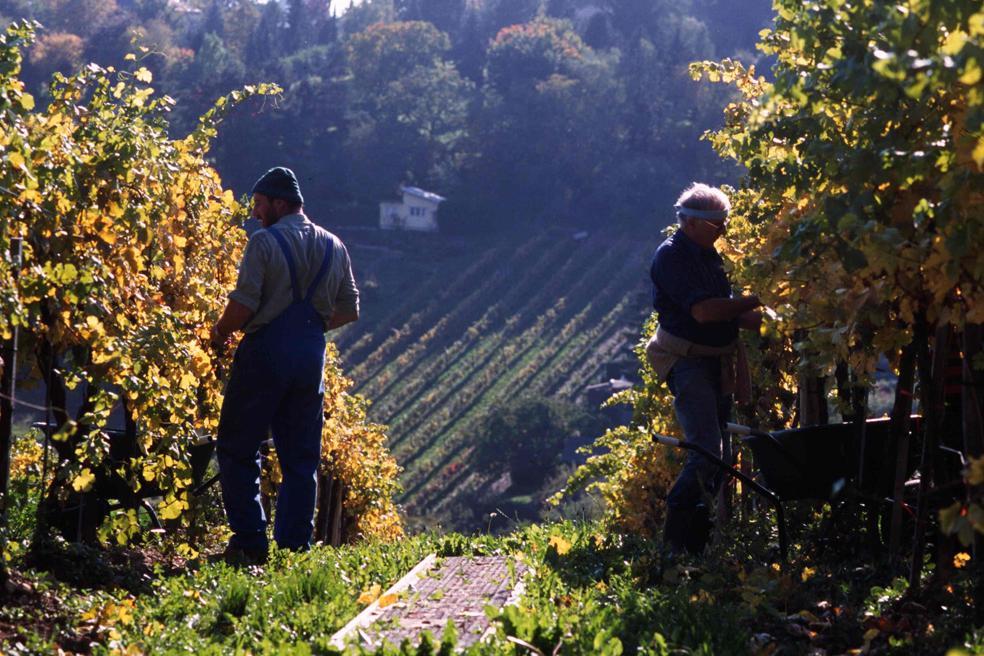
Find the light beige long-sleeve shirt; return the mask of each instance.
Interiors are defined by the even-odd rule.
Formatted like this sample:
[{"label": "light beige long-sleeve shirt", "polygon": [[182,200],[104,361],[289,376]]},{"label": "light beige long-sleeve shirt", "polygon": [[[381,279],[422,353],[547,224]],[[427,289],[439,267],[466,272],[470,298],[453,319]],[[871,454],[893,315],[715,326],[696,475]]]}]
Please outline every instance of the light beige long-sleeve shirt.
[{"label": "light beige long-sleeve shirt", "polygon": [[294,301],[288,264],[275,238],[269,231],[277,229],[286,239],[294,261],[302,298],[306,295],[309,287],[321,265],[326,249],[330,244],[334,251],[331,266],[313,295],[312,304],[322,317],[326,326],[333,314],[359,314],[359,294],[352,271],[350,257],[342,241],[335,235],[315,224],[302,214],[293,214],[282,217],[274,226],[258,230],[251,235],[240,265],[236,288],[229,294],[229,298],[249,308],[254,314],[244,328],[245,333],[254,332],[274,319]]}]

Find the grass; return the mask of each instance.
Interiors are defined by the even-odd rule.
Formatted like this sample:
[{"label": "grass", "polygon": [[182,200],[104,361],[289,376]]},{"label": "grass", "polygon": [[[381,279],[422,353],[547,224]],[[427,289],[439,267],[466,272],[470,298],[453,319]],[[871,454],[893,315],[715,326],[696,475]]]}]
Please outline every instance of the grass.
[{"label": "grass", "polygon": [[[372,589],[385,590],[430,552],[443,556],[500,554],[525,560],[531,568],[518,607],[488,610],[495,630],[489,642],[469,648],[467,654],[657,654],[852,653],[906,654],[911,653],[984,653],[984,634],[972,594],[976,572],[966,572],[943,588],[932,583],[930,574],[922,594],[912,597],[889,571],[858,551],[861,541],[850,535],[825,543],[817,538],[831,528],[818,519],[797,533],[790,565],[784,570],[768,560],[775,548],[769,529],[752,521],[726,531],[703,560],[663,561],[657,543],[609,532],[601,524],[568,522],[525,526],[503,537],[422,534],[390,544],[366,543],[336,549],[317,547],[303,554],[275,550],[263,568],[236,569],[205,561],[190,561],[177,570],[158,567],[143,585],[66,586],[42,572],[24,567],[18,575],[58,601],[61,617],[55,630],[30,632],[32,620],[25,608],[3,604],[0,621],[8,624],[20,617],[24,631],[6,645],[9,653],[34,653],[87,645],[95,653],[308,654],[331,653],[330,637],[365,606],[359,596]],[[438,636],[434,641],[383,648],[375,653],[430,654],[439,652]],[[89,551],[83,559],[101,557]],[[454,639],[445,635],[448,650]]]},{"label": "grass", "polygon": [[[391,543],[365,542],[335,549],[319,546],[304,554],[274,550],[266,567],[235,569],[203,557],[187,560],[179,556],[182,532],[145,534],[143,544],[127,548],[91,547],[54,540],[31,543],[37,472],[15,478],[12,520],[5,537],[11,573],[9,585],[0,591],[0,644],[5,655],[67,652],[105,654],[331,654],[330,637],[365,607],[364,593],[387,589],[429,553],[445,556],[503,555],[524,560],[530,568],[518,607],[490,610],[493,632],[489,642],[468,648],[468,654],[758,654],[841,653],[900,654],[923,653],[984,654],[983,573],[978,559],[961,559],[962,566],[940,581],[929,566],[920,591],[911,591],[870,546],[861,522],[851,513],[833,514],[807,506],[790,508],[791,554],[786,569],[779,568],[774,524],[753,511],[729,522],[702,560],[664,561],[658,542],[613,532],[599,522],[523,524],[504,536],[424,533]],[[424,654],[451,653],[454,637],[446,635],[443,647],[435,640],[381,649],[380,653]],[[218,551],[223,526],[213,517],[203,528],[202,551]],[[16,453],[26,452],[22,437]]]}]

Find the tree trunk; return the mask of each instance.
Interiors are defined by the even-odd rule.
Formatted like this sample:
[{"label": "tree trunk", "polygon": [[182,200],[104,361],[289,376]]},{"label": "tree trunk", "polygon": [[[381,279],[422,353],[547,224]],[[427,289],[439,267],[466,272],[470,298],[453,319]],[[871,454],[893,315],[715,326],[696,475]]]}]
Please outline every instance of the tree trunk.
[{"label": "tree trunk", "polygon": [[[67,389],[62,376],[58,372],[59,360],[50,341],[43,337],[38,340],[36,351],[36,358],[40,371],[44,377],[47,403],[53,417],[56,430],[64,426],[69,420],[67,409]],[[67,459],[74,455],[75,444],[70,440],[63,442],[55,442],[54,445],[60,460]]]}]

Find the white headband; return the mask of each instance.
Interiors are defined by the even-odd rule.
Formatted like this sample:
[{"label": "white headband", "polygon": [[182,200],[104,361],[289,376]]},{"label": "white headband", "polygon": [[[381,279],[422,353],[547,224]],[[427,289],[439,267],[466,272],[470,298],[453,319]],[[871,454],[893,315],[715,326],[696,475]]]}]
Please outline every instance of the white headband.
[{"label": "white headband", "polygon": [[678,214],[695,218],[711,220],[725,220],[728,216],[730,210],[702,210],[690,208],[678,204],[673,206]]}]

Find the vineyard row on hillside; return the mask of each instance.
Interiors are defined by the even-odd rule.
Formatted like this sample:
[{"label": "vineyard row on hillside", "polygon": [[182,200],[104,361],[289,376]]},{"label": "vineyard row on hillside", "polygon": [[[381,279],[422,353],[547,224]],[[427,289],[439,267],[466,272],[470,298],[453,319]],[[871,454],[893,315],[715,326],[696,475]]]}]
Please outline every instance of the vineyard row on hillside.
[{"label": "vineyard row on hillside", "polygon": [[390,425],[390,446],[404,470],[402,499],[411,514],[452,506],[461,486],[475,487],[488,483],[482,475],[475,476],[467,458],[484,419],[495,406],[523,393],[574,399],[621,344],[623,330],[639,311],[639,292],[645,285],[644,253],[637,242],[608,240],[595,237],[579,241],[541,234],[520,244],[487,249],[462,271],[460,261],[438,265],[429,285],[423,282],[396,307],[373,324],[366,335],[347,334],[340,344],[361,392],[373,400],[372,419]]}]

